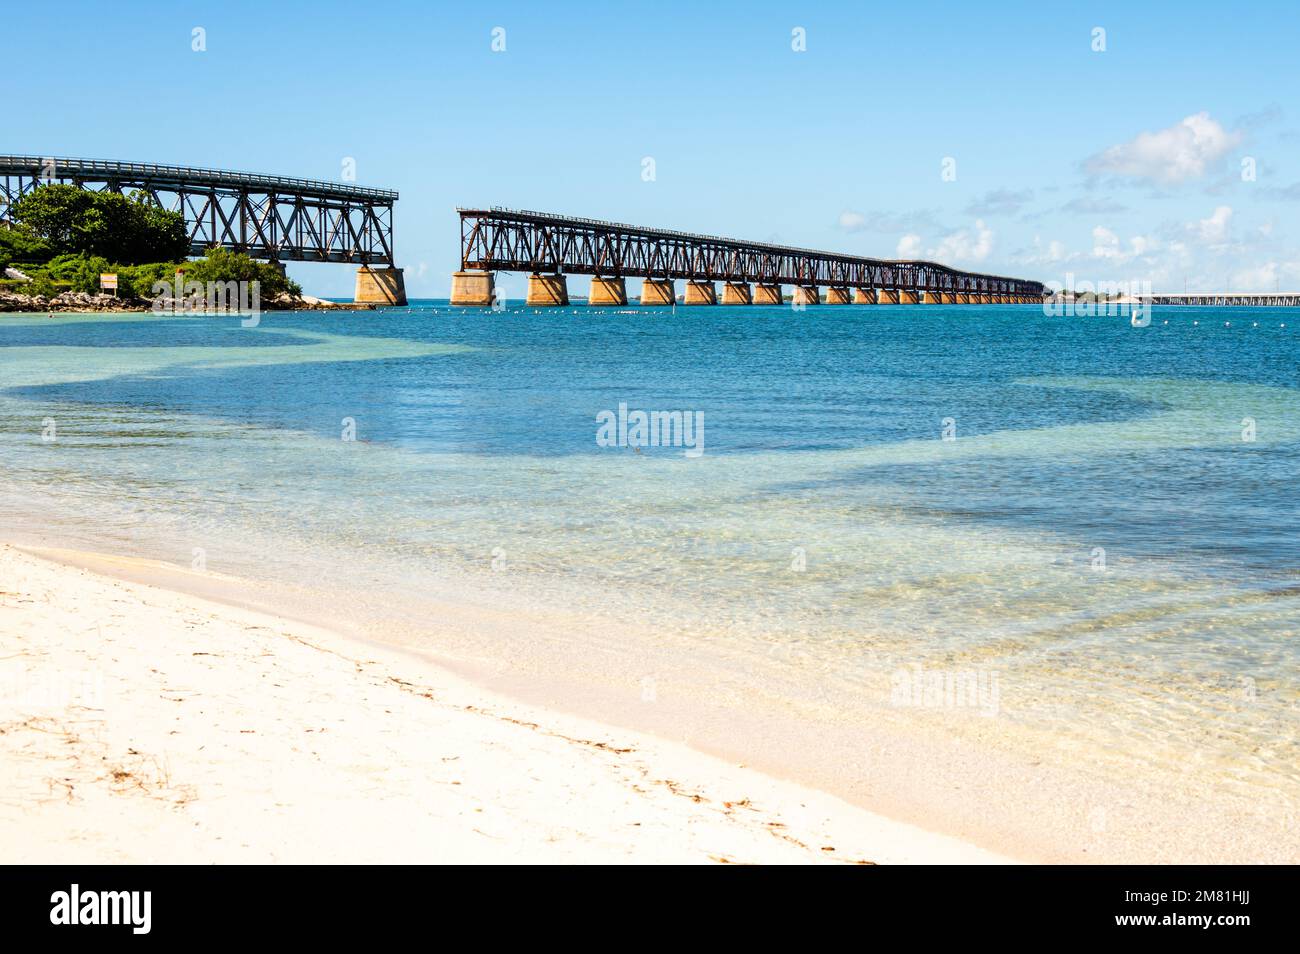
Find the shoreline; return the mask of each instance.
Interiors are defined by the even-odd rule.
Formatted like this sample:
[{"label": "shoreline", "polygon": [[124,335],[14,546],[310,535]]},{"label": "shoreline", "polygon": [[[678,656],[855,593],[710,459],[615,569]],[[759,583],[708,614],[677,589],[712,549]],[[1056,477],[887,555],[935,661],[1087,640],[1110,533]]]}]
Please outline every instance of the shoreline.
[{"label": "shoreline", "polygon": [[415,656],[276,615],[240,609],[171,589],[114,579],[5,542],[0,551],[6,584],[0,602],[5,634],[0,751],[11,794],[0,802],[0,849],[4,862],[378,861],[744,863],[1003,863],[1010,858],[867,811],[829,795],[647,735],[508,699]]},{"label": "shoreline", "polygon": [[[851,698],[833,700],[837,718],[829,723],[787,696],[777,670],[751,674],[763,689],[757,696],[714,667],[736,663],[703,644],[688,652],[668,641],[646,654],[645,634],[626,624],[594,633],[569,614],[556,617],[504,603],[488,603],[473,589],[456,589],[404,609],[422,612],[426,639],[413,639],[400,612],[369,626],[364,594],[292,589],[275,583],[105,552],[89,538],[62,550],[44,533],[6,542],[57,565],[130,585],[149,587],[236,614],[251,613],[322,633],[341,651],[399,660],[397,665],[455,681],[475,697],[488,697],[532,714],[520,717],[539,725],[565,719],[703,759],[711,766],[746,766],[771,781],[835,801],[843,810],[929,837],[930,833],[991,856],[1033,863],[1295,863],[1296,846],[1288,834],[1293,811],[1212,789],[1192,770],[1177,778],[1130,771],[1117,776],[1049,734],[1028,750],[1008,738],[1003,721],[974,737],[952,722],[923,722],[914,710],[901,722],[887,713],[855,710]],[[658,673],[658,697],[652,706],[637,698],[629,673]],[[480,643],[464,639],[474,629]]]},{"label": "shoreline", "polygon": [[[66,301],[39,299],[41,307],[34,307],[36,302],[25,296],[0,294],[0,313],[8,315],[99,314],[145,314],[156,313],[160,317],[206,317],[211,313],[203,311],[170,311],[156,312],[151,302],[129,302],[106,295],[90,295],[79,293],[76,297]],[[269,301],[263,312],[327,311],[372,311],[382,307],[372,303],[342,303],[306,296],[302,299]],[[244,312],[228,311],[210,314],[238,315]]]}]

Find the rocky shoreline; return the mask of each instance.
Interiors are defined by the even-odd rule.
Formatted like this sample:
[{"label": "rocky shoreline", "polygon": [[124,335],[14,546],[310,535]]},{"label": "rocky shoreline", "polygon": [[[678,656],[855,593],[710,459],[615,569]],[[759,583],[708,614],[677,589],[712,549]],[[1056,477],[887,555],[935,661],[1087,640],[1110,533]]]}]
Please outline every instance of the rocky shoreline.
[{"label": "rocky shoreline", "polygon": [[[103,312],[148,313],[154,311],[153,303],[117,298],[111,295],[68,291],[53,297],[20,295],[12,292],[0,291],[0,312],[52,313],[57,312]],[[339,303],[308,296],[294,297],[284,295],[264,302],[262,310],[273,311],[305,310],[309,311],[356,310],[375,310],[378,306],[374,304]]]}]

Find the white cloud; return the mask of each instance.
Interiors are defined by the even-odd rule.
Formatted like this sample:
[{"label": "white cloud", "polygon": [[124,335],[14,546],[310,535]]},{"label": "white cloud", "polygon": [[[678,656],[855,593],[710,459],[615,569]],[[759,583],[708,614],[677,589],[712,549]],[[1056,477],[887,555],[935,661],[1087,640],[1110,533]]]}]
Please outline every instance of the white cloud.
[{"label": "white cloud", "polygon": [[1116,257],[1120,252],[1120,240],[1114,232],[1101,226],[1095,226],[1092,232],[1094,246],[1093,253],[1094,257]]},{"label": "white cloud", "polygon": [[1131,141],[1110,147],[1087,160],[1084,167],[1093,174],[1111,174],[1132,178],[1149,180],[1164,184],[1177,184],[1203,176],[1209,166],[1223,157],[1241,141],[1241,133],[1226,130],[1205,111],[1187,117],[1177,124],[1155,132],[1143,132]]},{"label": "white cloud", "polygon": [[866,217],[860,213],[852,211],[843,211],[839,217],[839,227],[844,230],[850,232],[861,231],[866,227],[867,223]]},{"label": "white cloud", "polygon": [[1097,226],[1092,230],[1093,248],[1092,254],[1094,258],[1103,259],[1115,264],[1123,264],[1149,255],[1159,248],[1159,243],[1151,237],[1140,235],[1130,237],[1126,246],[1115,232],[1102,226]]},{"label": "white cloud", "polygon": [[838,227],[845,232],[907,233],[919,232],[939,228],[934,211],[921,209],[908,212],[896,213],[884,211],[875,211],[861,212],[847,209],[839,214]]},{"label": "white cloud", "polygon": [[920,258],[922,254],[922,241],[920,236],[915,234],[909,234],[903,236],[898,242],[896,250],[896,256],[901,259],[913,259]]},{"label": "white cloud", "polygon": [[1231,286],[1233,291],[1254,291],[1258,292],[1273,291],[1279,286],[1279,266],[1277,262],[1268,262],[1261,265],[1235,272],[1232,277]]},{"label": "white cloud", "polygon": [[976,262],[986,259],[993,249],[993,233],[982,220],[977,220],[973,229],[963,229],[952,232],[942,238],[937,246],[925,248],[922,236],[914,233],[905,234],[898,242],[896,256],[901,259],[926,259],[941,263]]},{"label": "white cloud", "polygon": [[1115,214],[1127,211],[1126,206],[1111,199],[1083,196],[1074,199],[1064,204],[1061,209],[1067,212],[1085,214]]},{"label": "white cloud", "polygon": [[967,214],[975,216],[1012,215],[1017,213],[1034,198],[1034,191],[1030,189],[1016,191],[1004,189],[996,189],[988,192],[971,202],[966,209]]},{"label": "white cloud", "polygon": [[931,257],[942,263],[962,261],[978,262],[987,258],[992,251],[993,241],[993,233],[985,224],[983,220],[976,220],[974,230],[963,229],[952,233],[942,239],[937,249],[930,252]]},{"label": "white cloud", "polygon": [[1211,244],[1221,243],[1226,238],[1230,221],[1234,210],[1228,206],[1218,206],[1208,218],[1200,219],[1193,228],[1202,241]]},{"label": "white cloud", "polygon": [[1078,253],[1069,253],[1063,241],[1052,239],[1045,244],[1040,236],[1035,235],[1031,248],[1017,250],[1010,259],[1020,266],[1035,266],[1056,265],[1079,258]]}]

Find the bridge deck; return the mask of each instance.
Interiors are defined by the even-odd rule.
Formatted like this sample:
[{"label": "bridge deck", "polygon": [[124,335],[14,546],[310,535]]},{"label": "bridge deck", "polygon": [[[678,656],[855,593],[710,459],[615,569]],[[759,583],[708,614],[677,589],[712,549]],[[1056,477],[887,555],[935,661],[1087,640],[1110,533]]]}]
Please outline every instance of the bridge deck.
[{"label": "bridge deck", "polygon": [[0,155],[0,176],[30,176],[54,179],[78,179],[95,182],[117,180],[124,182],[148,182],[209,186],[248,187],[291,194],[347,199],[383,199],[394,201],[399,198],[398,192],[343,183],[227,170],[122,161],[74,158]]}]

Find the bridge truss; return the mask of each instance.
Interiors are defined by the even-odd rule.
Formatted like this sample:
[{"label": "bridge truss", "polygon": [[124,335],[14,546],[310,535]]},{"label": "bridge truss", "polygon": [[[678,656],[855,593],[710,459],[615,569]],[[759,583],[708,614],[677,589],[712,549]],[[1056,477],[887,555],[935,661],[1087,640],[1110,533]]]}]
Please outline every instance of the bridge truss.
[{"label": "bridge truss", "polygon": [[394,266],[392,214],[397,192],[331,182],[208,169],[116,161],[24,156],[0,156],[0,223],[9,223],[12,205],[40,185],[60,182],[91,190],[124,193],[141,192],[155,205],[183,214],[190,242],[190,254],[200,255],[215,245],[271,261],[347,262],[362,265]]},{"label": "bridge truss", "polygon": [[487,210],[461,209],[461,270],[583,274],[604,277],[638,276],[647,278],[905,290],[960,293],[1042,296],[1042,283],[963,271],[927,261],[897,261],[860,257],[534,212],[492,208]]}]

